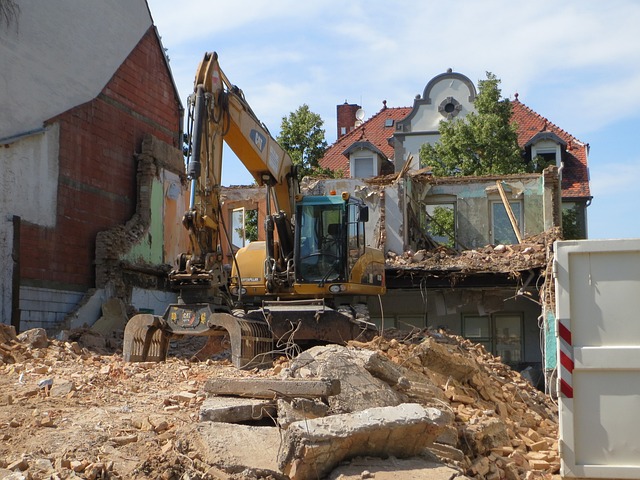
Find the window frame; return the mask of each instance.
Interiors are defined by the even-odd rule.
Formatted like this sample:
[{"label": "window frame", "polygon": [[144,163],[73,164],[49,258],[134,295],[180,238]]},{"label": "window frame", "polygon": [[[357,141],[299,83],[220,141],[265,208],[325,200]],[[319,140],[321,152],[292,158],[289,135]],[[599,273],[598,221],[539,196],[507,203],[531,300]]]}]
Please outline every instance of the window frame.
[{"label": "window frame", "polygon": [[[374,177],[378,175],[379,164],[378,155],[372,152],[368,152],[371,154],[363,155],[352,155],[350,158],[350,178],[369,178]],[[367,176],[365,177],[356,175],[356,165],[358,160],[370,160],[371,162],[372,172],[371,176]]]},{"label": "window frame", "polygon": [[[483,345],[487,351],[491,353],[495,356],[500,356],[503,363],[515,366],[524,362],[524,320],[522,312],[498,312],[490,314],[482,315],[477,314],[465,313],[461,315],[461,331],[463,337],[472,341]],[[515,359],[513,357],[507,359],[499,353],[498,322],[501,318],[506,318],[508,317],[517,317],[519,332],[519,340],[516,351],[519,353],[519,357]],[[473,336],[469,336],[466,320],[471,318],[480,319],[487,319],[488,335]]]},{"label": "window frame", "polygon": [[[505,205],[501,200],[489,199],[489,203],[490,239],[492,244],[513,244],[517,243],[517,238],[511,227],[512,235],[516,238],[510,243],[500,242],[496,241],[495,215],[494,210],[494,205],[500,205],[504,210],[505,215],[510,227],[512,226]],[[513,205],[515,204],[519,205],[519,213],[517,217],[514,211],[518,225],[520,235],[524,235],[524,204],[523,200],[509,200],[509,204],[513,212]]]}]

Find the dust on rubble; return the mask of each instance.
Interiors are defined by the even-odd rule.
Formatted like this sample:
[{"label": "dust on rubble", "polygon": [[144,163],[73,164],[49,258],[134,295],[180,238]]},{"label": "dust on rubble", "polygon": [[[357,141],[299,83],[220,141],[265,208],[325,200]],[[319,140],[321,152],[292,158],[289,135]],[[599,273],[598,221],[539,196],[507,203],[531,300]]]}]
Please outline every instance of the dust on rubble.
[{"label": "dust on rubble", "polygon": [[[204,398],[203,385],[211,377],[271,377],[279,375],[290,363],[290,359],[279,358],[269,370],[238,371],[225,359],[194,363],[189,358],[199,347],[196,339],[173,347],[165,363],[124,363],[119,346],[98,342],[84,332],[69,335],[66,340],[49,339],[39,329],[16,336],[9,327],[0,324],[0,479],[16,471],[27,479],[107,478],[112,479],[197,479],[286,478],[272,472],[240,471],[209,459],[184,432],[197,421]],[[451,413],[453,420],[445,438],[431,450],[432,457],[472,478],[491,479],[550,478],[560,470],[557,449],[557,409],[551,399],[531,386],[522,376],[485,351],[482,346],[443,332],[418,330],[411,332],[390,331],[368,343],[352,342],[348,348],[373,350],[398,365],[436,385],[441,391],[422,402]],[[412,401],[420,400],[419,392],[413,392]],[[403,391],[402,381],[391,388]],[[83,337],[92,348],[82,344]]]}]

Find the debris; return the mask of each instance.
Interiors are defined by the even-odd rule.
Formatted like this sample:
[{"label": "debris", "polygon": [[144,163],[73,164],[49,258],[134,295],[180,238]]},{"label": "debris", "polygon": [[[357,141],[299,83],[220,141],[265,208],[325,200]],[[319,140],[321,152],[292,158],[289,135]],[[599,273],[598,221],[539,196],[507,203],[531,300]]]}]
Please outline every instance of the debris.
[{"label": "debris", "polygon": [[[437,409],[441,427],[425,453],[437,466],[431,472],[448,472],[448,477],[487,479],[549,478],[559,471],[556,405],[526,379],[486,351],[483,346],[453,335],[427,329],[406,332],[390,329],[370,342],[351,342],[346,346],[317,346],[292,359],[279,358],[273,369],[237,371],[226,361],[188,362],[189,355],[168,358],[164,363],[125,363],[120,353],[79,346],[79,333],[71,330],[67,341],[48,339],[48,347],[36,349],[5,334],[2,338],[2,357],[10,361],[0,364],[0,392],[12,392],[0,397],[0,468],[7,468],[7,461],[25,460],[27,468],[19,474],[27,478],[69,478],[73,474],[88,478],[207,478],[205,473],[222,478],[286,478],[277,466],[281,437],[303,435],[302,425],[333,425],[337,434],[345,434],[342,414],[354,421],[353,432],[369,428],[363,412],[378,409],[397,410],[401,404],[416,404],[426,411]],[[425,472],[424,458],[396,459],[393,447],[358,441],[349,454],[367,458],[366,465],[350,464],[359,474],[385,480],[409,464],[412,472]],[[204,386],[216,379],[254,386],[245,395],[269,392],[269,399],[211,396],[205,400]],[[304,471],[322,442],[303,436],[308,451],[297,451],[286,442],[281,446],[294,449],[292,471]],[[339,380],[340,394],[302,398],[310,385],[329,385]],[[319,461],[328,478],[338,478],[329,470],[343,471],[349,465],[332,463],[331,456]],[[46,368],[50,395],[43,399],[36,372]],[[227,412],[216,419],[215,414],[206,412],[213,402],[227,402]],[[230,412],[238,405],[261,404],[234,418]],[[274,392],[295,383],[306,387],[277,397]],[[47,450],[45,462],[32,455],[45,445]],[[381,423],[372,430],[389,433],[388,424]],[[220,422],[246,422],[250,426]],[[508,250],[501,255],[506,258],[514,253]],[[53,471],[44,472],[52,462]]]},{"label": "debris", "polygon": [[39,328],[35,328],[26,331],[18,335],[17,338],[18,341],[31,347],[37,349],[42,348],[46,348],[49,344],[45,329]]}]

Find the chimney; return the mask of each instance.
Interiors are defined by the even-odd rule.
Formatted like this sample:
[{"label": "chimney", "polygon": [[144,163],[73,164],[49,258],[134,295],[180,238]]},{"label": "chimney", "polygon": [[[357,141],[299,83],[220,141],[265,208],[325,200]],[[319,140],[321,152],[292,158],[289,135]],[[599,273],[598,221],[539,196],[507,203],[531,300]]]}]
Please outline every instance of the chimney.
[{"label": "chimney", "polygon": [[348,104],[345,99],[345,103],[341,105],[337,105],[337,139],[338,139],[350,132],[355,128],[356,120],[356,111],[362,107],[356,104]]}]

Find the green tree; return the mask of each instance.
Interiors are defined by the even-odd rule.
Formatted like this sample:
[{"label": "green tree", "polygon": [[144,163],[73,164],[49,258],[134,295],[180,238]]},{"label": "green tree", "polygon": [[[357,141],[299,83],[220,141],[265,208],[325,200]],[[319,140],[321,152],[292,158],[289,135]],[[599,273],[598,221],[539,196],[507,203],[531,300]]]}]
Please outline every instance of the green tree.
[{"label": "green tree", "polygon": [[455,220],[453,208],[441,206],[436,206],[430,216],[427,212],[427,231],[431,237],[442,237],[446,238],[446,242],[444,244],[449,247],[454,248],[455,244]]},{"label": "green tree", "polygon": [[334,172],[320,167],[318,162],[322,157],[328,145],[325,139],[325,131],[322,127],[324,123],[320,116],[309,109],[308,105],[302,104],[297,110],[282,118],[281,131],[277,139],[278,143],[288,152],[294,164],[298,165],[300,177],[311,175],[335,176]]},{"label": "green tree", "polygon": [[244,218],[245,226],[244,232],[245,236],[245,239],[250,242],[257,241],[258,239],[258,209],[253,209],[251,210],[245,210],[245,220]]},{"label": "green tree", "polygon": [[582,239],[581,230],[578,223],[578,210],[576,206],[569,208],[564,208],[562,211],[562,235],[563,239],[567,240]]},{"label": "green tree", "polygon": [[433,173],[438,176],[463,176],[520,173],[527,171],[528,165],[524,163],[517,141],[517,127],[511,122],[512,106],[508,99],[501,100],[500,80],[493,74],[487,71],[487,79],[478,81],[479,89],[475,102],[476,112],[470,112],[463,118],[440,122],[439,130],[440,138],[435,144],[424,144],[419,151],[421,164],[433,168]]}]

